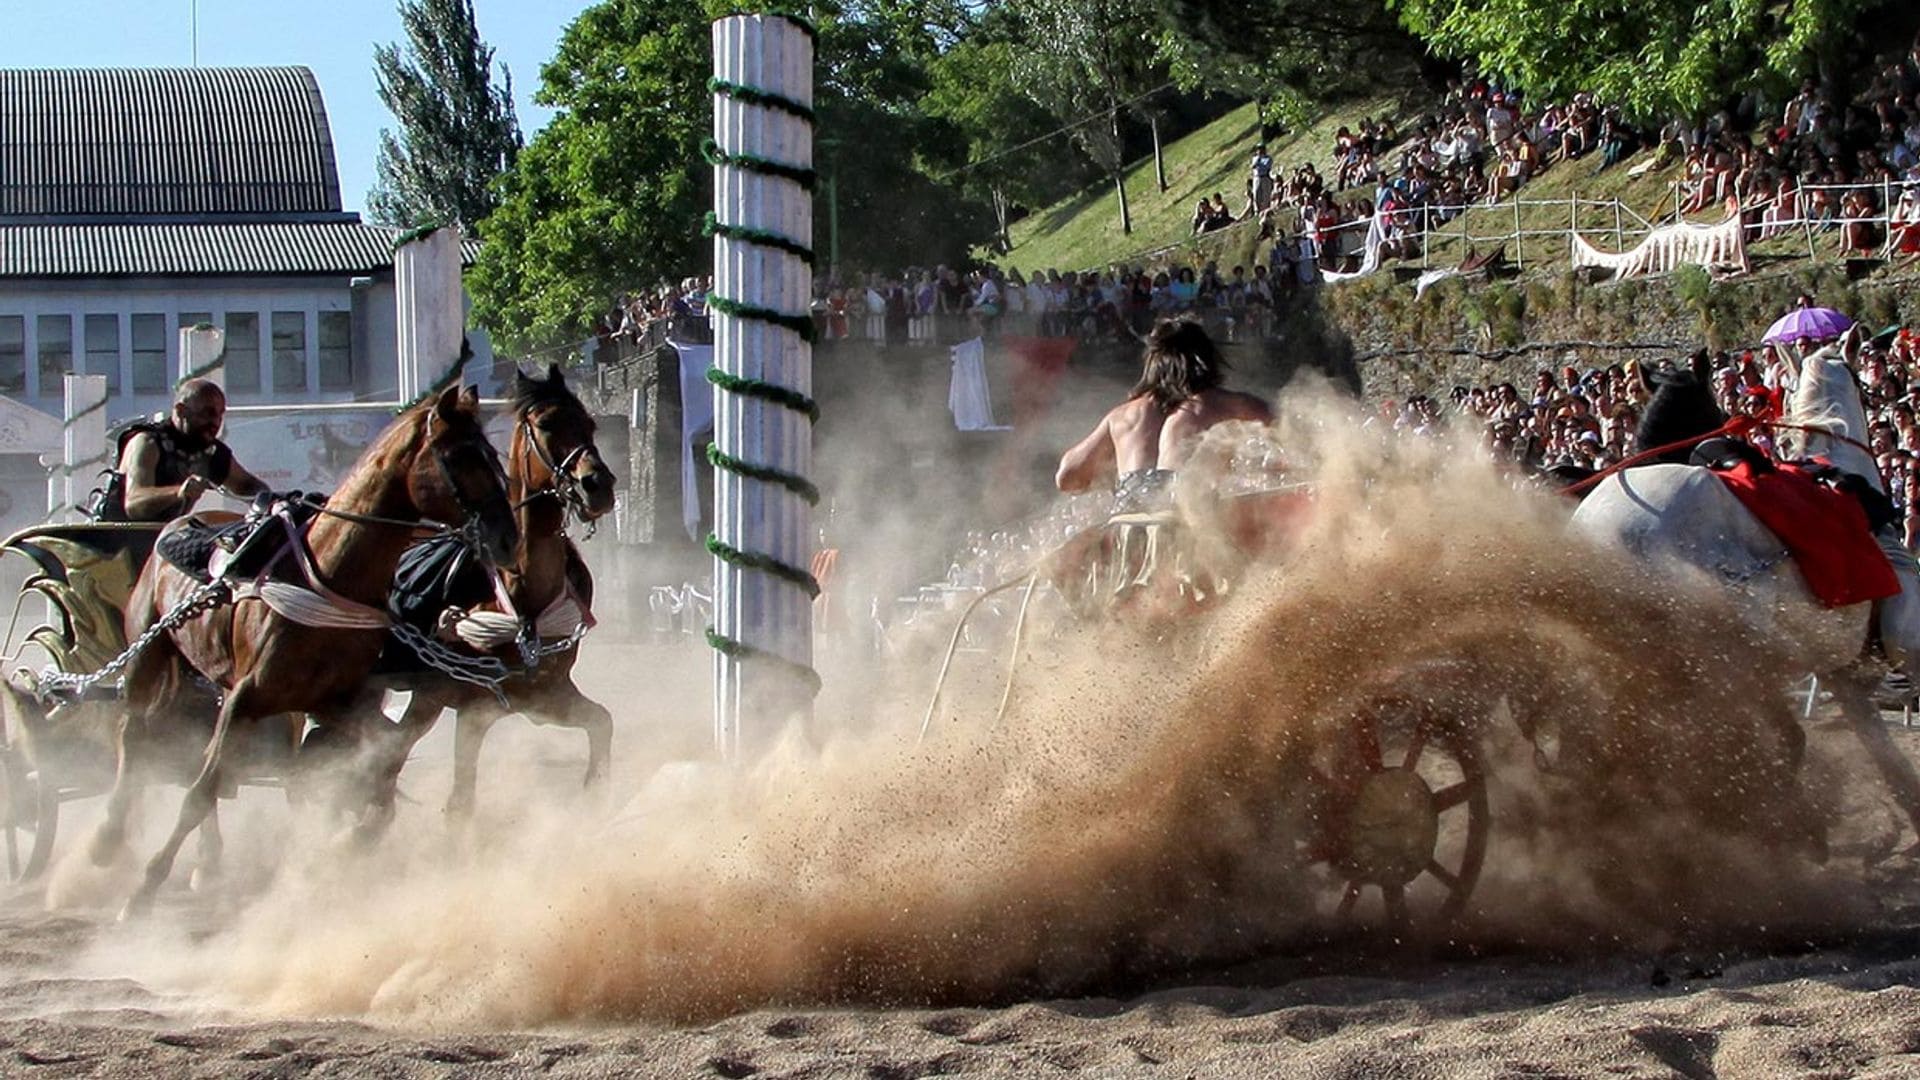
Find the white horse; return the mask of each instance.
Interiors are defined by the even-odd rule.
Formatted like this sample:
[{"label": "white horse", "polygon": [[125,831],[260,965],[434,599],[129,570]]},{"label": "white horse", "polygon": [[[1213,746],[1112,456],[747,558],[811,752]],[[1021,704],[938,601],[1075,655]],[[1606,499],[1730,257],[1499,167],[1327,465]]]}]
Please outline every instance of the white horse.
[{"label": "white horse", "polygon": [[[1617,472],[1597,484],[1572,517],[1575,530],[1619,544],[1644,560],[1671,560],[1736,586],[1751,620],[1800,644],[1803,667],[1831,689],[1882,773],[1895,798],[1920,833],[1920,777],[1893,744],[1870,696],[1878,675],[1865,662],[1877,614],[1882,648],[1893,663],[1920,654],[1920,581],[1914,558],[1890,526],[1875,535],[1901,582],[1902,593],[1885,601],[1827,608],[1816,599],[1786,548],[1709,470],[1689,465],[1655,464]],[[1841,470],[1861,476],[1884,494],[1876,464],[1866,446],[1868,420],[1848,361],[1857,358],[1857,332],[1842,345],[1826,347],[1803,358],[1783,426],[1781,443],[1788,457],[1824,456]]]}]

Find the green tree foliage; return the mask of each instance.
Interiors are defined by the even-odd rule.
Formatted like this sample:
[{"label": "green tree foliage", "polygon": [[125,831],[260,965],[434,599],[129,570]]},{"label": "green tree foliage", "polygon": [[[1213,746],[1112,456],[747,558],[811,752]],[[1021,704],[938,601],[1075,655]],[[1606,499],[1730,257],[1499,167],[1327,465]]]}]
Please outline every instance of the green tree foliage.
[{"label": "green tree foliage", "polygon": [[1410,70],[1425,49],[1378,0],[1166,0],[1155,7],[1160,14],[1159,51],[1173,78],[1185,90],[1203,89],[1257,100],[1263,121],[1276,115],[1292,123],[1304,122],[1309,102],[1348,93],[1376,91],[1384,78]]},{"label": "green tree foliage", "polygon": [[584,11],[564,32],[554,58],[544,66],[535,100],[558,111],[502,178],[499,207],[483,224],[486,242],[469,279],[477,319],[510,346],[551,343],[588,334],[620,294],[693,272],[705,243],[698,228],[712,182],[697,148],[710,129],[711,106],[705,83],[711,73],[709,21],[693,4],[663,4],[645,0],[607,0]]},{"label": "green tree foliage", "polygon": [[375,185],[368,197],[369,214],[377,222],[404,227],[453,221],[471,233],[496,205],[489,185],[512,164],[522,142],[513,104],[511,75],[501,66],[502,85],[492,82],[494,50],[479,37],[471,0],[400,0],[399,11],[407,42],[376,47],[373,59],[378,95],[399,124],[399,132],[381,131]]},{"label": "green tree foliage", "polygon": [[1774,4],[1747,0],[1642,0],[1628,5],[1605,0],[1387,0],[1406,26],[1443,54],[1475,62],[1481,69],[1544,98],[1564,98],[1586,89],[1644,119],[1676,114],[1699,116],[1747,90],[1780,91],[1843,51],[1864,14],[1890,6],[1879,0],[1780,0]]},{"label": "green tree foliage", "polygon": [[[620,295],[710,271],[710,248],[700,224],[711,203],[711,173],[699,150],[712,128],[710,19],[741,7],[726,0],[670,4],[647,0],[601,0],[566,29],[554,59],[544,67],[536,100],[559,111],[501,180],[501,206],[484,224],[487,242],[469,280],[480,321],[511,347],[559,342],[589,333]],[[984,209],[915,168],[920,150],[947,130],[919,107],[929,90],[927,68],[966,25],[965,5],[939,0],[845,0],[813,6],[820,32],[816,64],[816,168],[827,181],[815,191],[815,244],[826,270],[832,220],[837,216],[842,269],[889,269],[934,260],[958,261],[985,231]]]},{"label": "green tree foliage", "polygon": [[1061,123],[1074,123],[1073,138],[1115,184],[1122,233],[1132,232],[1123,175],[1125,145],[1121,122],[1125,111],[1162,78],[1156,64],[1157,26],[1150,6],[1123,0],[1008,0],[1028,47],[1019,51],[1017,74],[1029,94]]},{"label": "green tree foliage", "polygon": [[930,168],[955,178],[962,189],[984,196],[993,209],[996,237],[1004,244],[1014,206],[1041,206],[1065,197],[1092,177],[1051,137],[1056,125],[1051,115],[1024,92],[1017,79],[1019,42],[976,35],[956,44],[936,59],[929,70],[931,89],[925,101],[926,112],[953,130],[924,148]]}]

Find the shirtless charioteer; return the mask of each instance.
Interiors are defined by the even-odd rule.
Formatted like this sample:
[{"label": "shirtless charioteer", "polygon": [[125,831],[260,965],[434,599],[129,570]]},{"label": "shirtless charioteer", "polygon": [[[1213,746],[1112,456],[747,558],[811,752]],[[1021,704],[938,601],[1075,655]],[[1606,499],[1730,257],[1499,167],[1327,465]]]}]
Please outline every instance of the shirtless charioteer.
[{"label": "shirtless charioteer", "polygon": [[1201,433],[1218,424],[1233,421],[1272,422],[1273,410],[1262,398],[1223,388],[1228,365],[1201,325],[1187,318],[1160,321],[1149,334],[1141,378],[1127,400],[1107,413],[1093,431],[1063,455],[1055,478],[1059,490],[1069,493],[1086,491],[1110,476],[1117,490],[1121,495],[1161,488],[1190,455]]}]

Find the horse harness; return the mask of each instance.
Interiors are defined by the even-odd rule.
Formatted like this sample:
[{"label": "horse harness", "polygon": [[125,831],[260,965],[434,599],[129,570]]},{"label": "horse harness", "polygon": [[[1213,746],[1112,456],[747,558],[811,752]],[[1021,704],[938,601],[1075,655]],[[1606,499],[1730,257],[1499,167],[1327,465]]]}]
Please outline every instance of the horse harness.
[{"label": "horse harness", "polygon": [[529,414],[519,419],[524,443],[548,471],[550,478],[548,485],[526,495],[515,504],[514,509],[518,510],[542,498],[553,497],[561,503],[564,517],[570,515],[582,524],[586,531],[585,538],[591,538],[598,527],[590,513],[586,496],[572,469],[589,452],[598,452],[591,440],[580,443],[556,463],[535,430]]}]

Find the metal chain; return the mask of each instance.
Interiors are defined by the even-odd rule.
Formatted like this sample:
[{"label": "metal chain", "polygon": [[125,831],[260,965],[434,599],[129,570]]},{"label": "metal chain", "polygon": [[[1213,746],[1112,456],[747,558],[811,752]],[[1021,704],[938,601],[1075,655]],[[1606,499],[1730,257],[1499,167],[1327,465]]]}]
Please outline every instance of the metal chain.
[{"label": "metal chain", "polygon": [[451,648],[401,620],[395,620],[390,628],[393,635],[415,653],[418,658],[429,667],[455,680],[484,688],[491,692],[504,708],[511,705],[499,686],[513,674],[503,662],[489,655],[471,655]]},{"label": "metal chain", "polygon": [[43,700],[54,695],[82,697],[99,684],[120,674],[129,663],[156,639],[202,614],[209,612],[231,601],[231,591],[226,581],[217,579],[196,589],[137,638],[121,653],[95,672],[79,674],[65,672],[51,666],[43,669],[37,680],[36,691]]}]

